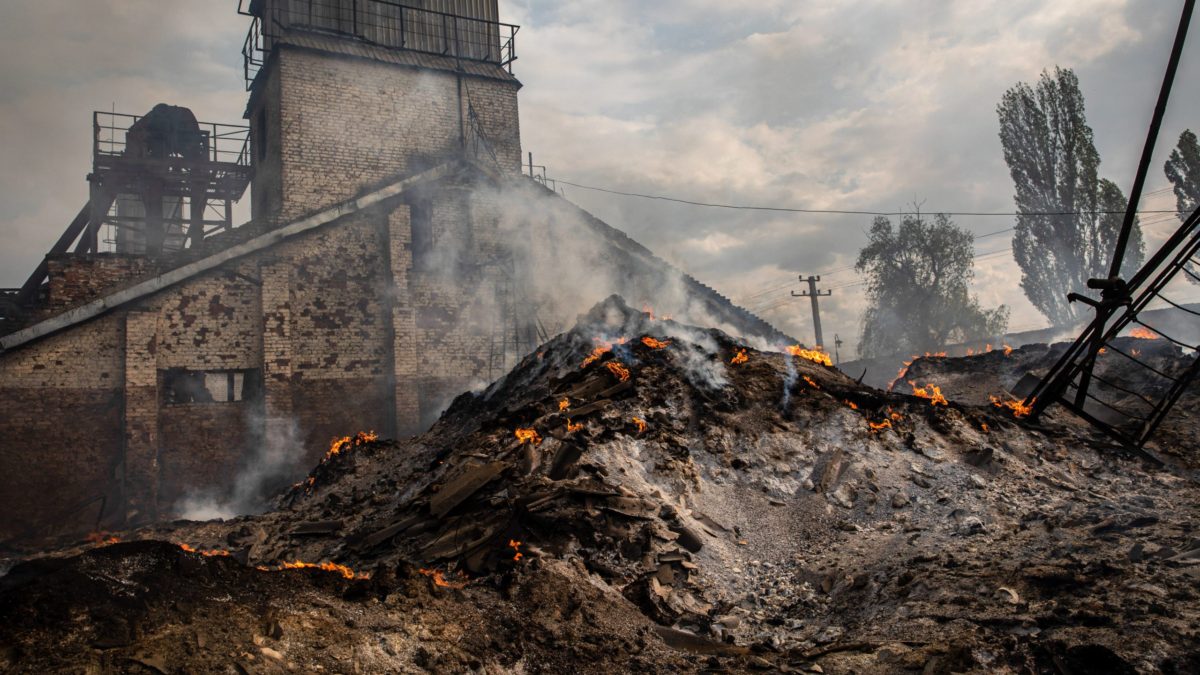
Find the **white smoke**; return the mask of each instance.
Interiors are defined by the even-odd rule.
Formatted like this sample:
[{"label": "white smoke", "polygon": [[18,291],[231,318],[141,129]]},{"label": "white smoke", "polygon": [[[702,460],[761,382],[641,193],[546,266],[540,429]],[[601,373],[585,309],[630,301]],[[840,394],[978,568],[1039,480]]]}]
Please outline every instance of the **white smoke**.
[{"label": "white smoke", "polygon": [[288,418],[265,418],[260,414],[253,414],[249,418],[248,448],[242,465],[234,479],[222,489],[190,492],[177,502],[174,509],[181,518],[192,520],[228,519],[237,516],[262,512],[270,506],[265,497],[281,482],[308,469],[303,464],[305,455],[302,437],[297,420]]}]

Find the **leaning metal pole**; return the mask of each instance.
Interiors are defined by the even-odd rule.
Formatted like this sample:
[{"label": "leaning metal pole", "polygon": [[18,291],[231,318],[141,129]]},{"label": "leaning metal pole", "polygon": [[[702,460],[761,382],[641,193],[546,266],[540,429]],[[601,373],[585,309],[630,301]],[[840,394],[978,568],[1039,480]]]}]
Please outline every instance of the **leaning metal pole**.
[{"label": "leaning metal pole", "polygon": [[1091,374],[1103,342],[1107,320],[1121,307],[1129,305],[1132,288],[1121,277],[1121,269],[1155,146],[1187,35],[1196,0],[1185,0],[1179,24],[1132,189],[1124,218],[1113,255],[1108,279],[1089,279],[1087,287],[1101,291],[1101,300],[1097,302],[1080,294],[1072,293],[1067,296],[1070,301],[1078,300],[1094,306],[1096,317],[1072,347],[1068,349],[1035,390],[1036,399],[1033,395],[1025,402],[1033,408],[1032,414],[1035,419],[1049,406],[1065,394],[1075,374],[1074,361],[1085,344],[1087,351],[1080,368],[1075,407],[1082,410],[1090,386]]}]

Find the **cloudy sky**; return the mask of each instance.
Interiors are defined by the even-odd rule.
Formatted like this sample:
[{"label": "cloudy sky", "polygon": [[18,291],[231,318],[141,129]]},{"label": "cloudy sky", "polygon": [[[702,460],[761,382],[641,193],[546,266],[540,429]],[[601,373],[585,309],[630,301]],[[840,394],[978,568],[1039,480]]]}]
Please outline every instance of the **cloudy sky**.
[{"label": "cloudy sky", "polygon": [[[518,40],[523,144],[554,177],[584,185],[706,202],[840,210],[901,211],[921,202],[923,211],[1009,211],[1013,188],[1001,155],[994,108],[1004,90],[1057,64],[1077,70],[1106,177],[1129,189],[1183,0],[968,1],[636,0],[500,0],[502,20],[522,25]],[[92,109],[141,113],[161,100],[191,107],[204,120],[238,122],[244,107],[240,49],[247,25],[233,0],[6,0],[0,12],[0,214],[0,286],[18,286],[86,199]],[[797,274],[820,273],[834,295],[822,304],[825,334],[838,333],[852,349],[865,298],[851,269],[871,217],[722,210],[617,196],[565,185],[566,196],[802,340],[812,335],[806,300],[789,298]],[[1198,28],[1181,66],[1143,209],[1174,208],[1160,167],[1183,128],[1200,129],[1200,33]],[[979,239],[976,290],[985,306],[1009,304],[1015,330],[1046,324],[1021,295],[1008,232]],[[957,223],[980,235],[1012,227],[1011,217],[957,217]],[[1172,219],[1147,215],[1147,237],[1152,244],[1166,234]],[[1184,289],[1184,299],[1200,298],[1200,290]]]}]

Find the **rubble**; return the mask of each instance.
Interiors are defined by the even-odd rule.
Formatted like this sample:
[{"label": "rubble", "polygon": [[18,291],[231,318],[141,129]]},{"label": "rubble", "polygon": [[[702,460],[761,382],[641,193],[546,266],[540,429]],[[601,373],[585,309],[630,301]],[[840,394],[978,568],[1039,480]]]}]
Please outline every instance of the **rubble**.
[{"label": "rubble", "polygon": [[[460,395],[428,433],[404,442],[350,438],[264,515],[204,523],[176,522],[122,534],[123,543],[70,547],[17,564],[0,584],[0,667],[19,673],[84,667],[206,670],[234,662],[247,673],[271,669],[390,671],[560,672],[772,670],[786,672],[1191,672],[1200,667],[1196,474],[1104,451],[1108,445],[1084,424],[1053,414],[1032,429],[988,401],[1017,384],[997,359],[1026,357],[998,352],[962,364],[962,378],[914,362],[923,396],[864,388],[803,347],[762,352],[718,332],[654,319],[611,297],[481,393]],[[298,560],[333,569],[287,569]]]}]

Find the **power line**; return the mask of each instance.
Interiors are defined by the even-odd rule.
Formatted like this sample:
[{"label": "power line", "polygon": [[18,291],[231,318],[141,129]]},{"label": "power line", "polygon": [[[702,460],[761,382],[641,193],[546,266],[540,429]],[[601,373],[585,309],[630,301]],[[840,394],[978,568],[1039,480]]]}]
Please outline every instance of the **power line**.
[{"label": "power line", "polygon": [[[906,211],[879,211],[857,210],[815,209],[751,205],[742,205],[702,202],[666,196],[622,191],[576,183],[560,179],[554,179],[558,183],[582,189],[617,195],[670,202],[710,208],[757,211],[815,214],[886,216],[911,215]],[[998,216],[1010,217],[1023,215],[1028,216],[1055,216],[1089,214],[1097,215],[1124,214],[1124,211],[1096,211],[1080,212],[1076,211],[1044,212],[978,212],[956,211],[936,211],[931,209],[929,213],[938,213],[950,216],[979,216],[983,217]],[[1177,210],[1146,210],[1136,212],[1140,214],[1163,213],[1179,214]]]}]

